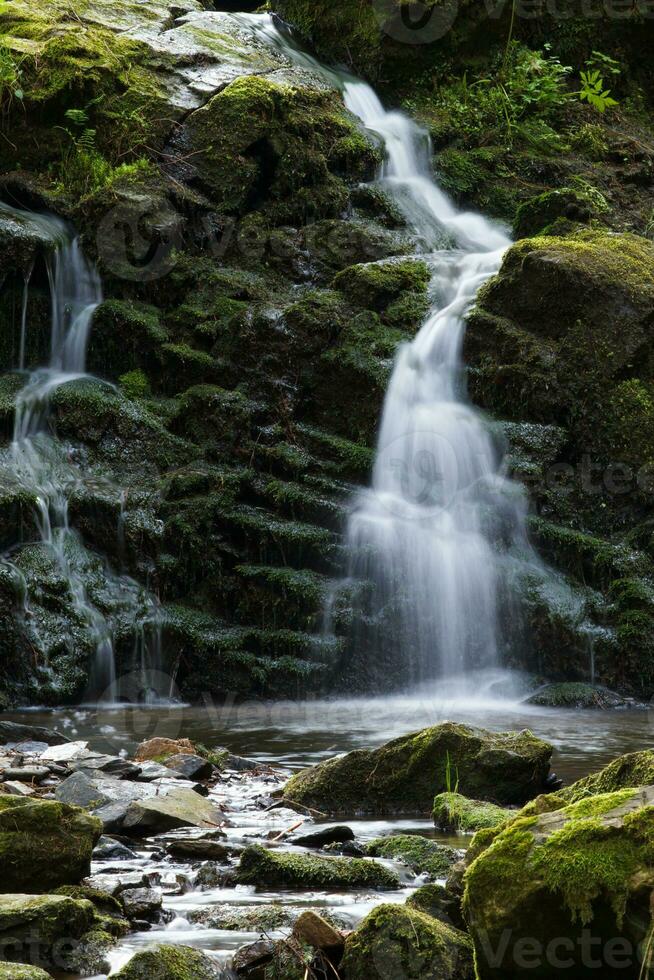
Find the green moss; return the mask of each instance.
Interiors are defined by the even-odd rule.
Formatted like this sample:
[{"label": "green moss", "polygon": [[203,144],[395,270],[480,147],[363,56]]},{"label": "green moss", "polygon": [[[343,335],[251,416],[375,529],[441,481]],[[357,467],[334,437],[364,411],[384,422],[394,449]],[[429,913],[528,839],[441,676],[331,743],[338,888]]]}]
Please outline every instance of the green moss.
[{"label": "green moss", "polygon": [[558,792],[557,797],[570,803],[582,801],[586,798],[623,791],[627,793],[630,787],[654,785],[654,751],[649,749],[624,755],[615,760],[598,772],[585,777]]},{"label": "green moss", "polygon": [[446,792],[435,797],[432,817],[437,828],[445,832],[459,832],[468,833],[498,827],[511,817],[513,812],[493,804],[470,799],[455,792]]},{"label": "green moss", "polygon": [[408,865],[415,874],[427,874],[434,878],[444,877],[449,869],[459,859],[459,854],[455,849],[417,835],[401,835],[375,839],[368,844],[366,850],[367,854],[372,857],[380,857],[399,860]]},{"label": "green moss", "polygon": [[395,889],[400,886],[398,876],[378,863],[361,859],[325,858],[306,855],[271,851],[259,846],[250,846],[243,852],[236,875],[239,884],[250,885],[260,888],[273,888],[277,887],[311,889],[368,888]]},{"label": "green moss", "polygon": [[[49,801],[37,801],[9,796],[0,796],[0,853],[2,857],[3,877],[0,889],[9,892],[25,892],[57,887],[64,884],[78,884],[81,879],[90,873],[91,852],[101,832],[101,822],[78,808]],[[50,860],[53,853],[57,854],[57,862]]]},{"label": "green moss", "polygon": [[150,980],[155,977],[159,980],[205,980],[215,974],[215,962],[201,951],[182,945],[158,945],[139,952],[116,974],[116,980]]},{"label": "green moss", "polygon": [[458,780],[461,791],[475,797],[486,797],[504,803],[523,803],[540,790],[548,770],[551,747],[528,732],[496,734],[453,723],[446,723],[395,740],[374,751],[359,750],[323,763],[293,776],[283,791],[287,799],[330,812],[431,812],[435,794],[446,791],[451,780]]},{"label": "green moss", "polygon": [[447,977],[453,980],[471,980],[473,975],[470,939],[463,933],[416,909],[393,905],[381,905],[374,910],[346,940],[342,968],[349,980],[369,980],[381,968],[387,969],[389,963],[405,980],[420,980],[425,977]]},{"label": "green moss", "polygon": [[117,378],[121,389],[128,398],[135,399],[148,397],[151,392],[150,381],[142,370],[138,369],[126,373]]},{"label": "green moss", "polygon": [[406,292],[424,294],[430,279],[428,267],[423,261],[414,259],[355,265],[338,273],[333,282],[333,287],[343,292],[350,301],[368,309],[383,313],[387,306]]}]

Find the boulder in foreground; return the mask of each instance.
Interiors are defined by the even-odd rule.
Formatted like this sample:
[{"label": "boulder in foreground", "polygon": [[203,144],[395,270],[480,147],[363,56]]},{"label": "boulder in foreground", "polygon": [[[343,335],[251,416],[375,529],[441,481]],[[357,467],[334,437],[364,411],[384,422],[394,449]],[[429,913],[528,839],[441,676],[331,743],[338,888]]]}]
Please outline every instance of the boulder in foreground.
[{"label": "boulder in foreground", "polygon": [[496,733],[448,722],[395,740],[375,750],[357,750],[298,773],[289,780],[284,790],[284,798],[289,801],[328,812],[409,813],[431,813],[435,796],[457,783],[461,794],[502,804],[522,804],[545,790],[545,782],[549,769],[552,747],[528,731],[513,733]]},{"label": "boulder in foreground", "polygon": [[211,958],[201,951],[186,946],[160,945],[136,954],[116,975],[115,980],[224,980],[225,974]]},{"label": "boulder in foreground", "polygon": [[342,964],[342,973],[349,980],[424,980],[431,978],[442,980],[473,980],[474,974],[471,942],[467,935],[417,910],[395,905],[381,905],[375,909],[347,939]]},{"label": "boulder in foreground", "polygon": [[99,820],[80,809],[63,803],[0,795],[0,892],[42,892],[62,885],[77,884],[90,873],[92,851],[101,834],[102,826]]},{"label": "boulder in foreground", "polygon": [[582,800],[556,811],[521,817],[495,835],[470,865],[465,874],[464,914],[475,945],[478,980],[518,980],[528,973],[542,980],[558,978],[566,971],[577,980],[598,976],[605,980],[639,977],[638,947],[649,936],[654,881],[654,787],[633,788]]}]

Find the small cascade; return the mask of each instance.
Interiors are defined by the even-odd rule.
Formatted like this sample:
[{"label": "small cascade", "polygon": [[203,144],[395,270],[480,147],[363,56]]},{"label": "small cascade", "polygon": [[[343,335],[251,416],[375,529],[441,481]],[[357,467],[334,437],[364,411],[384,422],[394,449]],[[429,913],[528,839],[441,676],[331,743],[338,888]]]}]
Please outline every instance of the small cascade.
[{"label": "small cascade", "polygon": [[[70,452],[50,435],[51,398],[64,385],[86,377],[86,351],[95,310],[102,299],[101,283],[96,269],[85,258],[80,243],[66,223],[53,216],[19,211],[0,203],[0,208],[32,224],[52,247],[44,256],[51,301],[50,353],[48,365],[30,370],[26,384],[16,397],[14,431],[8,463],[14,480],[34,497],[34,520],[41,544],[48,550],[65,582],[75,611],[94,650],[85,700],[115,703],[123,694],[116,673],[113,620],[89,594],[86,583],[90,575],[102,576],[106,604],[126,619],[139,645],[139,661],[145,695],[136,694],[136,700],[153,700],[159,693],[167,695],[169,684],[163,692],[161,677],[161,617],[157,601],[128,576],[115,576],[103,560],[87,551],[81,538],[70,522],[69,507],[71,493],[84,482]],[[26,272],[22,310],[19,367],[24,371],[29,327],[28,309],[29,289],[33,267]],[[119,537],[124,520],[125,491],[117,491],[120,500]],[[29,597],[25,589],[25,611],[29,612]]]}]

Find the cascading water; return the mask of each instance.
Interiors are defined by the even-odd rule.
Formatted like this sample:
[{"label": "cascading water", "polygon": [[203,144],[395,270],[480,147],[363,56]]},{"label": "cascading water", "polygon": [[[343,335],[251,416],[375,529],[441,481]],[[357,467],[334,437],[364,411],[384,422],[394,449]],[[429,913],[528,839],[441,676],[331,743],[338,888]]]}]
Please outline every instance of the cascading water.
[{"label": "cascading water", "polygon": [[461,352],[465,315],[482,283],[497,271],[510,241],[501,230],[478,214],[459,212],[431,177],[431,147],[427,133],[401,112],[386,111],[370,86],[346,73],[325,68],[296,45],[291,36],[268,15],[239,15],[240,23],[295,62],[311,69],[341,91],[347,108],[381,141],[386,155],[379,181],[401,210],[432,272],[432,311],[412,343],[404,345],[398,353],[384,405],[371,487],[360,493],[347,528],[352,577],[373,583],[369,605],[358,619],[367,635],[353,646],[371,648],[379,670],[401,661],[403,680],[410,683],[496,665],[501,642],[499,626],[503,587],[503,563],[497,539],[502,538],[502,552],[530,552],[525,532],[525,508],[521,491],[501,475],[501,460],[483,418],[466,402]]},{"label": "cascading water", "polygon": [[[90,668],[87,698],[112,702],[118,697],[112,621],[89,596],[85,581],[89,568],[99,560],[88,552],[68,519],[71,493],[82,484],[81,475],[67,451],[49,432],[52,399],[62,386],[86,377],[86,351],[94,313],[102,298],[101,282],[95,268],[86,260],[78,240],[63,221],[53,216],[20,211],[0,203],[0,212],[11,218],[18,218],[32,228],[47,245],[45,255],[51,307],[50,352],[48,367],[34,368],[16,398],[14,431],[9,461],[12,478],[35,499],[35,521],[41,544],[50,553],[67,585],[72,607],[95,651]],[[161,623],[157,602],[127,576],[116,576],[105,566],[102,575],[114,609],[129,609],[135,635],[135,668],[142,673],[143,699],[155,700],[151,675],[161,670]],[[26,270],[21,316],[19,368],[24,371],[29,323],[29,288],[34,268]]]}]

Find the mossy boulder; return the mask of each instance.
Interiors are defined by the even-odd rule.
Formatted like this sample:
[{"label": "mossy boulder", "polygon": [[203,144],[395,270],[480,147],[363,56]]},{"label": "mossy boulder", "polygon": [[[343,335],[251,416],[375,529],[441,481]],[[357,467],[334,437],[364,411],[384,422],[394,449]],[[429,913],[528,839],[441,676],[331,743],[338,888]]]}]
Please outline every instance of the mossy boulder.
[{"label": "mossy boulder", "polygon": [[341,969],[347,980],[382,980],[391,976],[411,980],[421,980],[431,977],[441,980],[471,980],[474,976],[471,941],[467,935],[416,909],[394,905],[381,905],[373,911],[347,939]]},{"label": "mossy boulder", "polygon": [[94,926],[96,914],[93,905],[85,900],[77,900],[65,896],[18,894],[3,894],[0,898],[0,939],[3,949],[3,954],[9,958],[23,959],[26,946],[29,954],[40,963],[51,964],[56,958],[56,946],[62,941],[68,942],[67,953],[71,942],[76,946],[82,938]]},{"label": "mossy boulder", "polygon": [[372,177],[379,158],[376,149],[345,110],[338,94],[324,89],[282,84],[264,77],[254,76],[235,80],[187,120],[184,135],[190,146],[197,148],[191,163],[198,181],[226,213],[241,214],[259,204],[275,223],[337,216],[347,202],[346,176],[356,181]]},{"label": "mossy boulder", "polygon": [[589,797],[611,793],[635,786],[654,786],[654,750],[648,749],[618,757],[601,770],[585,777],[557,792],[556,797],[571,803],[577,802]]},{"label": "mossy boulder", "polygon": [[102,822],[77,807],[55,802],[0,795],[0,865],[2,869],[0,891],[15,893],[29,891],[38,892],[64,885],[75,885],[90,873],[91,853],[102,832]]},{"label": "mossy boulder", "polygon": [[407,908],[414,909],[439,920],[458,929],[464,929],[460,906],[460,896],[456,895],[444,885],[439,883],[427,883],[411,893],[406,902]]},{"label": "mossy boulder", "polygon": [[0,980],[51,980],[51,975],[39,968],[25,965],[10,963],[0,963]]},{"label": "mossy boulder", "polygon": [[456,792],[446,792],[435,797],[433,809],[433,820],[437,829],[444,832],[463,833],[473,833],[481,829],[497,827],[506,822],[515,812],[491,803],[470,799]]},{"label": "mossy boulder", "polygon": [[407,865],[416,874],[427,874],[432,878],[445,877],[450,868],[459,859],[460,854],[456,849],[429,839],[416,835],[399,835],[372,840],[366,847],[366,851],[369,856],[398,860]]},{"label": "mossy boulder", "polygon": [[392,317],[392,304],[396,302],[406,293],[422,298],[423,316],[427,309],[426,291],[430,278],[429,269],[424,261],[413,259],[401,259],[354,265],[341,271],[333,280],[333,288],[339,290],[353,303]]},{"label": "mossy boulder", "polygon": [[461,791],[475,798],[483,798],[503,804],[522,804],[543,790],[553,748],[527,731],[515,733],[493,733],[463,725],[448,722],[395,740],[375,750],[357,750],[298,773],[285,785],[284,796],[288,800],[328,812],[431,813],[435,795],[447,791],[450,782],[458,781]]},{"label": "mossy boulder", "polygon": [[562,188],[546,192],[530,199],[518,207],[514,224],[514,234],[516,238],[525,238],[543,233],[561,217],[574,222],[588,223],[593,215],[593,209],[587,197],[580,192],[570,188]]},{"label": "mossy boulder", "polygon": [[547,685],[537,691],[528,698],[528,703],[541,706],[552,707],[595,709],[604,710],[612,708],[622,708],[629,704],[627,699],[605,688],[581,682],[562,682]]},{"label": "mossy boulder", "polygon": [[[557,811],[520,818],[496,835],[491,844],[470,864],[465,874],[464,913],[475,947],[478,980],[504,980],[524,977],[526,963],[538,978],[560,977],[563,960],[578,978],[592,977],[600,968],[602,977],[638,976],[637,949],[650,930],[650,901],[654,886],[654,787],[626,789],[581,801]],[[613,955],[613,944],[618,942],[629,952],[617,959]],[[593,957],[588,957],[588,936],[593,935]],[[624,970],[630,956],[632,972]]]},{"label": "mossy boulder", "polygon": [[246,848],[241,857],[236,876],[238,883],[263,888],[339,889],[366,888],[395,889],[399,887],[399,877],[382,865],[370,860],[342,858],[326,858],[301,854],[278,852],[257,845]]},{"label": "mossy boulder", "polygon": [[116,974],[116,980],[189,980],[219,980],[225,973],[211,958],[201,951],[182,945],[166,945],[162,944],[139,952]]}]

